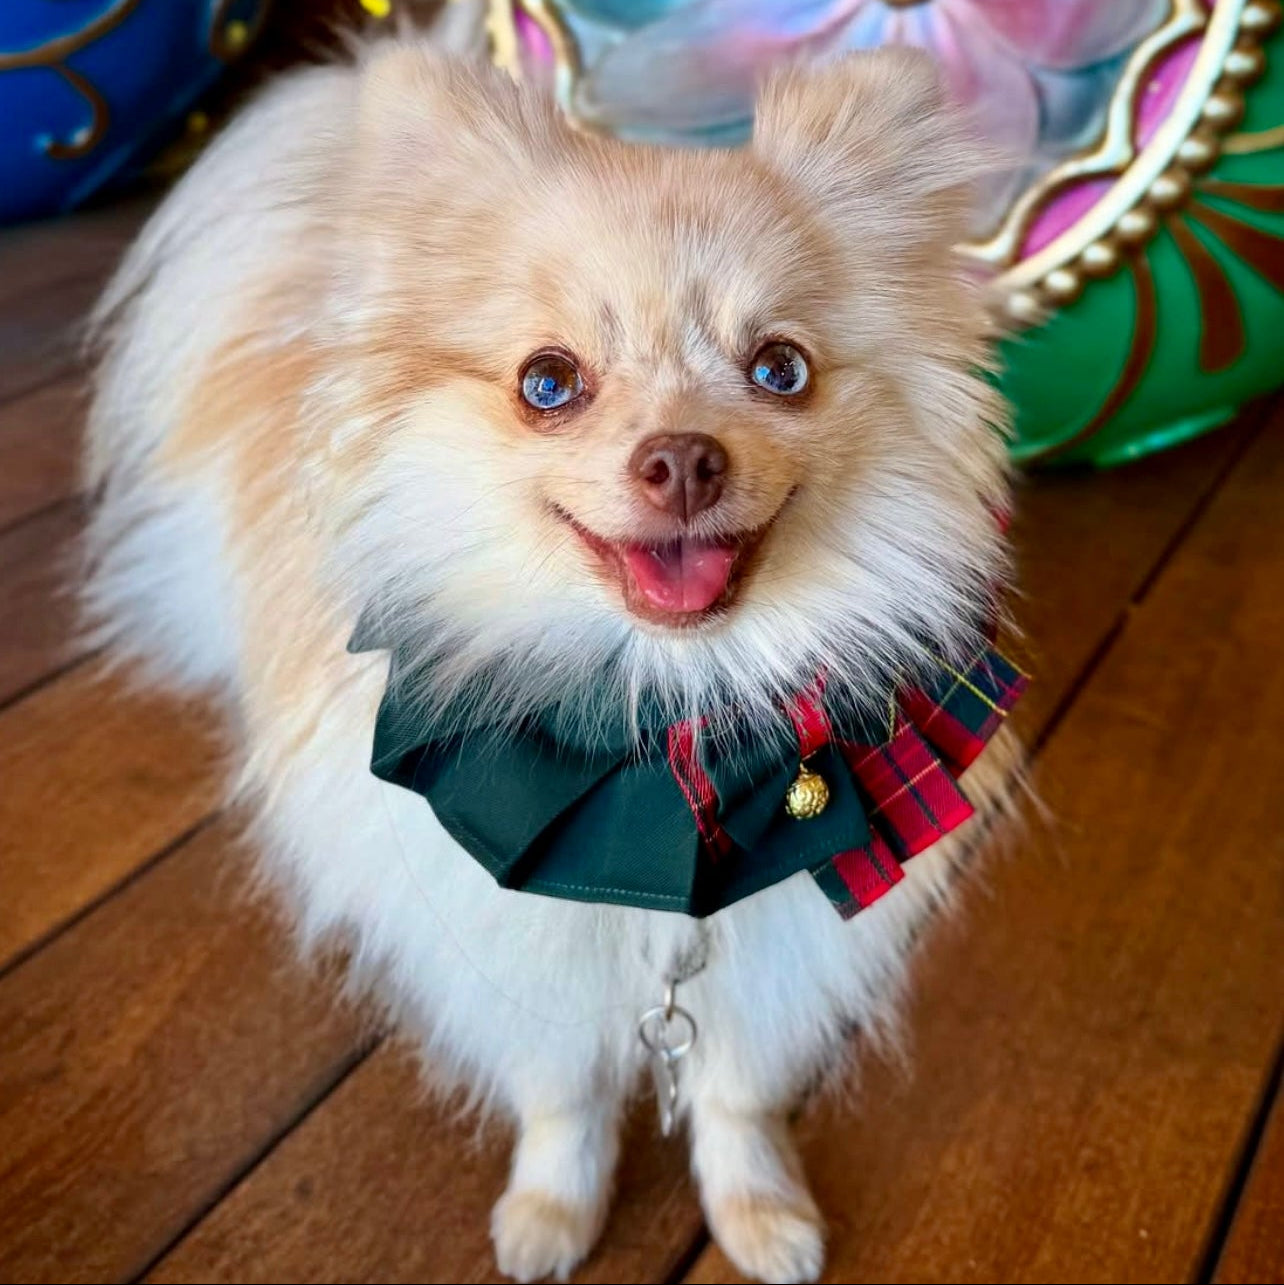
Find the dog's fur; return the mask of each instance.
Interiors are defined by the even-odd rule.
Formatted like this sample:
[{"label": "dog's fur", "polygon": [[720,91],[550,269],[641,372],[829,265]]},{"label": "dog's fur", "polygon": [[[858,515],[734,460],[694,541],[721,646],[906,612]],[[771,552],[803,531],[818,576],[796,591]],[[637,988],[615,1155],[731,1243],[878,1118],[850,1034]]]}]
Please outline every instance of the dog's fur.
[{"label": "dog's fur", "polygon": [[[98,316],[103,346],[86,466],[100,500],[92,523],[89,607],[100,627],[167,681],[215,690],[230,709],[240,751],[238,794],[251,805],[266,868],[287,893],[306,941],[342,934],[364,979],[434,1063],[519,1127],[511,1179],[492,1220],[499,1266],[522,1280],[569,1270],[591,1247],[606,1217],[621,1106],[643,1062],[635,1025],[698,930],[685,916],[505,892],[447,836],[423,801],[372,776],[369,749],[388,659],[344,650],[360,612],[374,604],[386,631],[421,648],[442,695],[482,682],[488,710],[514,713],[596,691],[626,702],[649,690],[687,711],[728,695],[763,719],[822,669],[873,689],[928,643],[958,646],[1005,563],[993,515],[1007,498],[1000,410],[987,383],[982,301],[952,259],[976,159],[918,57],[888,52],[780,73],[762,89],[753,143],[742,151],[669,152],[576,134],[538,94],[402,36],[362,50],[351,64],[284,77],[220,137],[154,216],[109,289]],[[852,1023],[875,1031],[890,1021],[920,921],[947,894],[967,829],[914,860],[897,890],[845,923],[805,873],[728,908],[709,921],[709,964],[681,993],[701,1028],[680,1080],[702,1199],[715,1237],[742,1270],[769,1280],[812,1279],[821,1268],[823,1230],[783,1122],[802,1087],[841,1050]],[[623,463],[644,436],[681,429],[716,434],[733,459],[725,498],[702,522],[750,530],[788,502],[729,609],[681,631],[638,620],[552,506],[612,539],[646,534],[656,519],[631,490]],[[591,404],[551,427],[533,422],[516,395],[523,360],[549,342],[576,352],[593,383]],[[743,372],[756,343],[779,334],[811,354],[814,384],[798,405],[755,394]],[[1001,799],[1016,751],[1002,735],[964,782],[983,813]]]}]

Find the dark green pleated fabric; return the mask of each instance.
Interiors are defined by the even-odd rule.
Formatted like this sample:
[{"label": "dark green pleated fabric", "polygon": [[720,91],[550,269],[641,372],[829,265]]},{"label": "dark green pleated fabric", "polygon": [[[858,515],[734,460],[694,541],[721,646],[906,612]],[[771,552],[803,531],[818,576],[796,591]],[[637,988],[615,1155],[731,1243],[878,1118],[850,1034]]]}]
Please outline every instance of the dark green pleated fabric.
[{"label": "dark green pleated fabric", "polygon": [[[374,729],[372,768],[377,776],[421,795],[448,832],[504,887],[575,900],[613,903],[705,916],[801,871],[809,871],[843,914],[850,913],[896,879],[896,855],[910,855],[943,829],[936,823],[944,803],[957,818],[968,811],[951,776],[1000,723],[1025,680],[995,653],[984,653],[965,674],[944,664],[910,695],[930,722],[957,759],[948,772],[929,745],[884,704],[876,720],[843,705],[842,744],[830,740],[808,756],[807,768],[825,779],[829,804],[815,818],[796,820],[785,809],[785,797],[800,770],[799,742],[782,716],[780,733],[751,736],[732,719],[715,734],[694,735],[688,724],[670,725],[656,708],[594,718],[591,737],[584,735],[584,710],[549,710],[516,727],[485,723],[470,706],[467,719],[418,700],[413,661],[393,648],[387,686]],[[363,626],[349,645],[353,651],[380,647],[376,631]],[[874,746],[883,770],[873,772],[860,754]],[[920,795],[913,778],[924,771],[915,754],[931,769]],[[904,792],[912,794],[913,808],[906,815]],[[880,833],[870,830],[876,812]]]}]

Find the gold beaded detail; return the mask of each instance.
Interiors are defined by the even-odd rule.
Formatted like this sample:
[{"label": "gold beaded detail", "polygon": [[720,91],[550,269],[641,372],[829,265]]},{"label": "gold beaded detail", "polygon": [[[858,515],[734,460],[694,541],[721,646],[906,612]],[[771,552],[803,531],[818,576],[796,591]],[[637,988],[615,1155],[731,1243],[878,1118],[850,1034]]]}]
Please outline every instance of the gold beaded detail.
[{"label": "gold beaded detail", "polygon": [[1043,282],[1043,289],[1049,299],[1058,304],[1066,304],[1072,302],[1081,292],[1083,285],[1082,275],[1070,268],[1056,268],[1047,274]]},{"label": "gold beaded detail", "polygon": [[1241,46],[1232,50],[1227,57],[1222,70],[1228,79],[1241,86],[1249,84],[1260,78],[1265,69],[1265,56],[1262,50],[1254,46]]},{"label": "gold beaded detail", "polygon": [[1144,243],[1155,233],[1157,226],[1157,218],[1152,209],[1145,204],[1140,204],[1122,215],[1117,223],[1115,231],[1119,240],[1129,246]]},{"label": "gold beaded detail", "polygon": [[1220,154],[1221,146],[1217,135],[1203,128],[1191,134],[1179,147],[1176,154],[1177,161],[1190,173],[1201,173],[1212,167]]},{"label": "gold beaded detail", "polygon": [[1204,120],[1219,130],[1225,131],[1237,123],[1242,116],[1244,106],[1242,96],[1235,85],[1225,81],[1208,99],[1203,106],[1201,115]]},{"label": "gold beaded detail", "polygon": [[1149,199],[1158,210],[1165,211],[1176,209],[1186,203],[1190,193],[1190,178],[1185,169],[1179,166],[1174,166],[1156,178],[1149,191]]},{"label": "gold beaded detail", "polygon": [[1074,260],[1050,269],[1040,280],[1008,294],[1003,303],[1009,325],[1028,326],[1043,320],[1050,309],[1074,303],[1090,280],[1108,278],[1118,270],[1127,256],[1140,250],[1156,233],[1164,216],[1183,208],[1190,199],[1193,178],[1212,169],[1222,152],[1222,138],[1237,126],[1245,113],[1244,89],[1263,76],[1267,57],[1260,44],[1284,19],[1284,4],[1279,0],[1248,0],[1239,16],[1237,42],[1226,55],[1219,80],[1201,108],[1194,128],[1177,146],[1169,166],[1152,181],[1142,200],[1119,216],[1112,230],[1083,249]]},{"label": "gold beaded detail", "polygon": [[1081,269],[1085,275],[1091,278],[1103,278],[1112,275],[1120,265],[1121,257],[1117,246],[1110,238],[1104,238],[1087,246],[1082,253],[1079,261]]},{"label": "gold beaded detail", "polygon": [[1241,17],[1240,26],[1242,31],[1260,37],[1267,35],[1280,23],[1281,8],[1277,0],[1253,0],[1246,7]]}]

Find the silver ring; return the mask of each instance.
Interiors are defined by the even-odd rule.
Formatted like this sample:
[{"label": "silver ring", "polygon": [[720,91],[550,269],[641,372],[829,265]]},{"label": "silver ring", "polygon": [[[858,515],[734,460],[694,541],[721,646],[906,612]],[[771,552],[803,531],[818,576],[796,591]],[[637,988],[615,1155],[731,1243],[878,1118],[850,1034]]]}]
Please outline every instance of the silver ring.
[{"label": "silver ring", "polygon": [[[696,1021],[688,1011],[674,1003],[654,1007],[643,1014],[638,1025],[639,1038],[650,1053],[663,1055],[668,1061],[676,1060],[690,1051],[696,1040],[698,1030]],[[671,1045],[665,1038],[668,1027],[675,1023],[686,1023],[686,1036]],[[648,1027],[657,1020],[660,1024],[660,1033],[653,1037]]]}]

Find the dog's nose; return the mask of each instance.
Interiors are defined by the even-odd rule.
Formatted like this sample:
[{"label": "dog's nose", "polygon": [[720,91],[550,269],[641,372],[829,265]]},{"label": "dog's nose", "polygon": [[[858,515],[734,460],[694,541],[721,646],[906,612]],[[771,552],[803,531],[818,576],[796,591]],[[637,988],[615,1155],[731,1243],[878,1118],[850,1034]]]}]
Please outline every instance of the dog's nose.
[{"label": "dog's nose", "polygon": [[658,509],[686,521],[715,504],[721,495],[729,463],[726,451],[716,439],[706,434],[688,433],[658,435],[643,441],[634,452],[629,465],[630,471],[648,502]]}]

